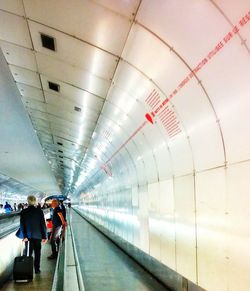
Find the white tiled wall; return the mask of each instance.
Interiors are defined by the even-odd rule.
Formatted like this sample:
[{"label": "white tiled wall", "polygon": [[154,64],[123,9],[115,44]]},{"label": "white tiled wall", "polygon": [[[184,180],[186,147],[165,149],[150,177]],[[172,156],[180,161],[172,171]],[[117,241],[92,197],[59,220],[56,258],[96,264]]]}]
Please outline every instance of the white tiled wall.
[{"label": "white tiled wall", "polygon": [[[119,107],[122,100],[132,104],[134,98],[133,108],[127,112],[129,121],[121,119],[110,110],[109,117],[121,123],[124,131],[114,143],[119,145],[125,142],[124,146],[130,155],[123,159],[116,154],[116,169],[111,180],[104,177],[104,183],[96,190],[98,195],[102,194],[100,202],[84,205],[84,210],[94,214],[94,219],[109,220],[108,228],[131,242],[139,248],[190,280],[209,291],[250,291],[250,286],[250,149],[249,94],[249,53],[237,35],[197,73],[197,79],[193,78],[170,102],[181,126],[181,133],[171,139],[162,128],[159,119],[155,118],[153,124],[149,123],[126,145],[126,139],[144,120],[143,112],[150,112],[145,102],[147,88],[156,88],[165,97],[179,84],[181,76],[189,72],[187,65],[194,68],[232,28],[230,16],[234,24],[248,11],[244,9],[248,1],[239,1],[239,12],[235,1],[188,1],[162,0],[152,1],[146,0],[141,3],[137,17],[138,22],[133,27],[123,52],[123,60],[118,67],[114,87],[110,90],[108,98]],[[249,44],[250,21],[241,30],[243,39]],[[104,206],[101,202],[105,197],[109,197],[109,205]],[[224,17],[218,7],[223,9],[228,13]],[[124,161],[131,166],[127,172]],[[121,170],[128,174],[122,176]]]}]

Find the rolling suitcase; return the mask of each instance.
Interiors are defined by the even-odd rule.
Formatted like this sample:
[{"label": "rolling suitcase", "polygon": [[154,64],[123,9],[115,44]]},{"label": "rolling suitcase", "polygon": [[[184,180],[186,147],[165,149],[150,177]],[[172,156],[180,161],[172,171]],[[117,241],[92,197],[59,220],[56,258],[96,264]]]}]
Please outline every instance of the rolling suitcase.
[{"label": "rolling suitcase", "polygon": [[[25,282],[32,281],[33,279],[33,257],[31,256],[24,256],[23,253],[23,245],[22,247],[22,251],[21,256],[16,257],[14,261],[13,272],[13,280],[15,280],[17,282]],[[30,242],[28,242],[27,246],[28,246],[27,250],[27,254],[29,254],[29,250]]]}]

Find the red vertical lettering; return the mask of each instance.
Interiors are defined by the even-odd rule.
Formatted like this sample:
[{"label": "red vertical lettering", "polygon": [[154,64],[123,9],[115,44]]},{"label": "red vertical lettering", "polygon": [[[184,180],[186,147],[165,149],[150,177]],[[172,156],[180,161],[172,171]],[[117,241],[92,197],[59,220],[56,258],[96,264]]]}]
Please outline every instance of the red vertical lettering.
[{"label": "red vertical lettering", "polygon": [[225,43],[227,43],[233,36],[234,35],[230,32],[223,38]]},{"label": "red vertical lettering", "polygon": [[242,18],[239,22],[240,26],[242,26],[243,27],[247,22],[245,18],[243,16]]},{"label": "red vertical lettering", "polygon": [[232,30],[233,33],[236,34],[239,32],[239,28],[236,26],[234,26]]}]

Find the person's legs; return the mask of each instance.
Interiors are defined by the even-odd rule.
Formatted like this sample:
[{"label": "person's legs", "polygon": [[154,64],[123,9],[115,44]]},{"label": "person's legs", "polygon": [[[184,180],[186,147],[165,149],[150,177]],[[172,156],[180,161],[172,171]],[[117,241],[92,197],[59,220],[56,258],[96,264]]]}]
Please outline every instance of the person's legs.
[{"label": "person's legs", "polygon": [[47,258],[52,259],[57,257],[57,242],[59,234],[58,234],[60,227],[58,228],[59,227],[55,228],[53,226],[51,237],[50,243],[51,242],[52,255]]},{"label": "person's legs", "polygon": [[35,254],[34,263],[35,272],[37,273],[40,272],[40,266],[41,250],[41,240],[39,239],[32,239],[33,243],[34,251]]}]

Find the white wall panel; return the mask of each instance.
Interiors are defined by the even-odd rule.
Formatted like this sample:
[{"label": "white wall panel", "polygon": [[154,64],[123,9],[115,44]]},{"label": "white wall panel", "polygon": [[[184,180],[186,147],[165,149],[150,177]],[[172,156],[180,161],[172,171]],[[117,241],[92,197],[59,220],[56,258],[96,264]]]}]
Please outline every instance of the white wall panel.
[{"label": "white wall panel", "polygon": [[[137,18],[139,22],[146,26],[174,48],[191,66],[196,66],[207,53],[211,50],[230,28],[230,26],[218,10],[214,7],[210,1],[200,0],[202,1],[190,0],[177,1],[173,0],[166,1],[164,0],[159,0],[153,1],[147,0],[142,2]],[[210,18],[210,22],[206,20]]]},{"label": "white wall panel", "polygon": [[21,95],[25,97],[34,99],[40,101],[44,101],[43,93],[42,90],[35,87],[29,86],[21,83],[17,83],[17,86],[19,90]]},{"label": "white wall panel", "polygon": [[173,215],[174,213],[174,197],[173,182],[173,178],[166,180],[161,180],[159,183],[160,200],[159,205],[159,211],[161,215]]},{"label": "white wall panel", "polygon": [[35,87],[39,89],[41,89],[41,85],[39,77],[39,75],[35,72],[19,67],[17,67],[13,65],[9,65],[10,70],[16,82],[23,83],[27,85]]},{"label": "white wall panel", "polygon": [[[209,94],[219,118],[225,142],[227,161],[232,162],[248,159],[250,155],[250,150],[247,142],[250,140],[250,123],[246,121],[249,115],[249,111],[250,101],[248,92],[250,91],[250,66],[246,65],[249,63],[249,55],[245,49],[240,43],[239,39],[236,37],[230,41],[220,54],[210,61],[200,74],[202,80],[204,80],[204,84],[208,89]],[[209,71],[209,78],[206,77]]]},{"label": "white wall panel", "polygon": [[120,61],[117,68],[116,73],[114,77],[114,82],[117,87],[120,88],[120,91],[135,97],[143,101],[152,90],[153,88],[152,83],[140,72],[127,63],[122,61]]},{"label": "white wall panel", "polygon": [[24,16],[24,13],[22,0],[1,0],[0,5],[0,9],[8,11],[12,13],[20,15],[20,16]]},{"label": "white wall panel", "polygon": [[0,41],[0,45],[4,54],[5,58],[9,64],[11,64],[35,71],[37,71],[36,61],[35,58],[34,53],[32,50],[21,47],[16,45],[10,44],[11,43]]},{"label": "white wall panel", "polygon": [[169,142],[169,147],[173,163],[173,167],[174,173],[177,176],[185,174],[190,173],[193,171],[193,167],[192,154],[188,140],[184,134],[180,134],[174,139]]},{"label": "white wall panel", "polygon": [[231,291],[236,290],[248,290],[250,282],[249,276],[250,264],[250,253],[249,249],[250,241],[250,198],[250,162],[248,162],[230,166],[227,169],[227,191],[228,195],[227,200],[227,227],[228,232],[227,236],[228,242],[228,274],[227,279],[229,288],[227,289]]},{"label": "white wall panel", "polygon": [[218,125],[215,121],[214,123],[207,124],[202,127],[197,126],[196,130],[195,130],[189,134],[194,160],[194,166],[197,171],[215,167],[223,165],[225,163],[222,139],[219,129]]},{"label": "white wall panel", "polygon": [[161,230],[162,232],[161,223],[161,218],[156,213],[150,212],[149,213],[149,252],[151,256],[159,260],[161,259],[161,251],[160,247],[161,243]]},{"label": "white wall panel", "polygon": [[160,190],[159,188],[160,186],[158,182],[150,184],[148,184],[148,188],[149,202],[149,211],[152,212],[159,212],[160,208]]},{"label": "white wall panel", "polygon": [[90,74],[89,72],[85,71],[63,62],[55,59],[48,56],[43,55],[39,53],[36,53],[37,60],[39,72],[50,77],[58,79],[62,81],[89,91],[91,93],[105,97],[107,93],[110,83],[107,81]]},{"label": "white wall panel", "polygon": [[[135,25],[132,29],[127,43],[122,56],[127,61],[133,64],[137,68],[146,74],[146,76],[153,80],[156,84],[160,86],[163,91],[167,93],[171,93],[174,89],[183,79],[183,77],[187,75],[188,71],[186,67],[182,62],[168,47],[152,34],[147,31],[139,25]],[[143,49],[147,46],[147,50]]]},{"label": "white wall panel", "polygon": [[130,18],[132,18],[135,12],[140,1],[138,0],[117,1],[109,0],[95,0],[95,2],[111,10]]},{"label": "white wall panel", "polygon": [[227,272],[228,265],[227,258],[227,244],[228,246],[227,233],[228,228],[227,221],[226,207],[227,199],[226,192],[225,169],[223,168],[213,170],[196,174],[196,190],[197,212],[197,244],[198,276],[199,284],[208,290],[220,291],[224,291],[228,290],[227,277],[228,273]]},{"label": "white wall panel", "polygon": [[140,225],[140,249],[148,253],[149,251],[149,230],[148,211],[149,200],[147,188],[146,186],[140,186],[139,189],[139,203],[138,218]]},{"label": "white wall panel", "polygon": [[58,95],[45,92],[45,99],[47,103],[53,106],[55,106],[64,110],[66,110],[72,113],[77,114],[80,116],[84,115],[84,116],[88,117],[97,118],[99,115],[101,109],[100,106],[97,105],[95,109],[91,109],[84,106],[81,108],[81,112],[76,112],[74,108],[78,105],[61,96],[58,96]]},{"label": "white wall panel", "polygon": [[160,260],[169,267],[175,270],[176,268],[175,245],[175,228],[174,205],[174,198],[173,183],[173,179],[170,180],[160,181],[159,186],[160,184],[160,210],[161,216],[160,227],[161,229]]},{"label": "white wall panel", "polygon": [[139,199],[138,186],[134,186],[133,188],[132,186],[132,206],[134,207],[138,207],[139,205]]},{"label": "white wall panel", "polygon": [[183,177],[174,179],[174,187],[175,209],[176,238],[176,268],[178,273],[180,273],[191,281],[196,282],[197,278],[196,277],[196,243],[195,220],[195,206],[194,183],[194,175],[189,175]]},{"label": "white wall panel", "polygon": [[[140,222],[138,216],[138,210],[139,209],[135,208],[133,210],[133,219],[134,223],[133,230],[133,240],[134,241],[130,242],[138,248],[140,248]],[[139,199],[139,196],[138,197]]]},{"label": "white wall panel", "polygon": [[[64,0],[53,0],[55,1],[45,0],[41,1],[37,0],[25,0],[24,3],[27,16],[32,19],[59,30],[75,36],[111,52],[115,54],[120,54],[130,26],[130,21],[127,19],[99,5],[92,1],[83,0],[75,0],[73,6],[71,2]],[[62,18],[65,21],[61,21]]]},{"label": "white wall panel", "polygon": [[145,185],[145,184],[147,181],[147,177],[145,173],[145,166],[144,162],[140,156],[137,158],[136,159],[135,164],[136,168],[138,181],[138,185]]},{"label": "white wall panel", "polygon": [[167,144],[164,142],[160,142],[162,143],[159,143],[158,147],[154,148],[154,150],[153,152],[156,162],[159,175],[159,181],[172,177],[173,173],[173,168],[169,150],[168,151]]},{"label": "white wall panel", "polygon": [[215,4],[219,7],[218,8],[222,10],[225,14],[232,22],[233,24],[237,24],[240,19],[249,11],[249,1],[247,0],[243,0],[235,2],[236,1],[230,1],[216,0]]},{"label": "white wall panel", "polygon": [[[87,70],[92,74],[103,78],[108,79],[112,78],[115,68],[117,64],[117,58],[110,54],[104,51],[73,37],[71,37],[63,33],[31,21],[29,21],[29,25],[34,48],[38,52],[54,57],[74,66]],[[42,46],[40,33],[51,36],[55,39],[56,48],[56,52],[47,49]]]},{"label": "white wall panel", "polygon": [[[83,106],[85,107],[89,107],[92,109],[97,107],[95,106],[102,106],[103,102],[103,99],[99,97],[81,89],[66,83],[60,81],[54,78],[48,77],[40,74],[41,78],[42,84],[44,91],[47,91],[54,94],[60,95],[64,98],[66,98],[70,101]],[[50,89],[49,88],[48,81],[50,81],[56,83],[60,86],[60,94],[55,92]]]},{"label": "white wall panel", "polygon": [[147,150],[149,151],[143,153],[142,156],[142,158],[144,162],[145,166],[145,172],[147,179],[148,183],[153,183],[157,181],[158,181],[158,173],[157,168],[156,161],[150,150]]},{"label": "white wall panel", "polygon": [[31,101],[27,101],[29,102],[25,104],[29,109],[34,110],[40,110],[38,111],[46,112],[46,104],[42,102],[35,100],[29,100]]},{"label": "white wall panel", "polygon": [[119,119],[118,124],[126,123],[126,120],[129,115],[130,119],[133,115],[133,119],[137,122],[141,122],[143,115],[141,106],[137,99],[132,95],[132,96],[126,93],[120,89],[116,87],[113,87],[109,95],[108,99],[110,103],[105,110],[110,110],[109,105],[114,106],[113,108],[112,115],[115,117],[112,119]]},{"label": "white wall panel", "polygon": [[190,139],[194,160],[195,168],[197,170],[205,169],[221,165],[224,161],[223,145],[219,127],[216,121],[216,116],[208,99],[198,84],[196,79],[192,79],[172,100],[180,120],[184,125],[187,133]]},{"label": "white wall panel", "polygon": [[0,39],[3,40],[20,45],[27,48],[32,48],[32,46],[28,30],[28,27],[25,19],[22,17],[14,15],[1,11],[0,12]]},{"label": "white wall panel", "polygon": [[[246,46],[244,47],[247,51],[248,50],[250,41],[249,38],[250,40],[250,31],[249,22],[244,24],[244,26],[241,26],[239,25],[241,29],[240,30],[240,34],[243,39],[243,44],[244,42]],[[245,12],[242,16],[240,20],[241,22],[243,17],[244,17],[244,21],[246,22],[246,21],[249,17],[249,7],[247,11],[246,9]]]},{"label": "white wall panel", "polygon": [[[89,216],[185,277],[209,291],[249,291],[250,246],[250,181],[250,146],[249,98],[250,80],[249,53],[246,49],[250,38],[250,21],[239,29],[243,40],[235,36],[196,73],[201,83],[193,76],[184,87],[179,85],[191,71],[223,38],[249,9],[249,0],[232,1],[182,0],[145,0],[141,1],[85,0],[23,0],[27,18],[13,14],[24,15],[22,0],[0,1],[0,43],[13,76],[42,145],[53,160],[54,170],[58,159],[58,149],[63,148],[65,183],[73,176],[76,163],[70,160],[82,161],[81,179],[86,178],[77,191],[87,191],[94,205],[89,207]],[[166,115],[156,116],[154,125],[146,121],[145,114],[152,111],[152,103],[145,101],[153,89],[159,93],[159,103],[177,88],[177,92],[165,108],[170,109]],[[179,134],[170,139],[166,130],[170,114],[174,114],[181,129]],[[56,40],[56,52],[42,48],[40,32],[53,36]],[[49,89],[48,80],[60,85],[60,93]],[[27,20],[34,46],[33,50],[27,25]],[[74,111],[75,106],[82,108],[81,113]],[[226,162],[224,157],[223,137],[225,142]],[[57,148],[57,142],[62,142],[63,146]],[[145,126],[136,132],[144,122]],[[134,15],[139,5],[138,15]]]},{"label": "white wall panel", "polygon": [[49,113],[62,118],[62,117],[69,121],[74,122],[80,124],[86,119],[85,122],[93,120],[92,121],[94,122],[95,118],[95,116],[89,116],[85,117],[85,115],[75,111],[74,113],[73,111],[73,107],[71,111],[61,108],[58,106],[47,104],[47,109],[48,113]]}]

